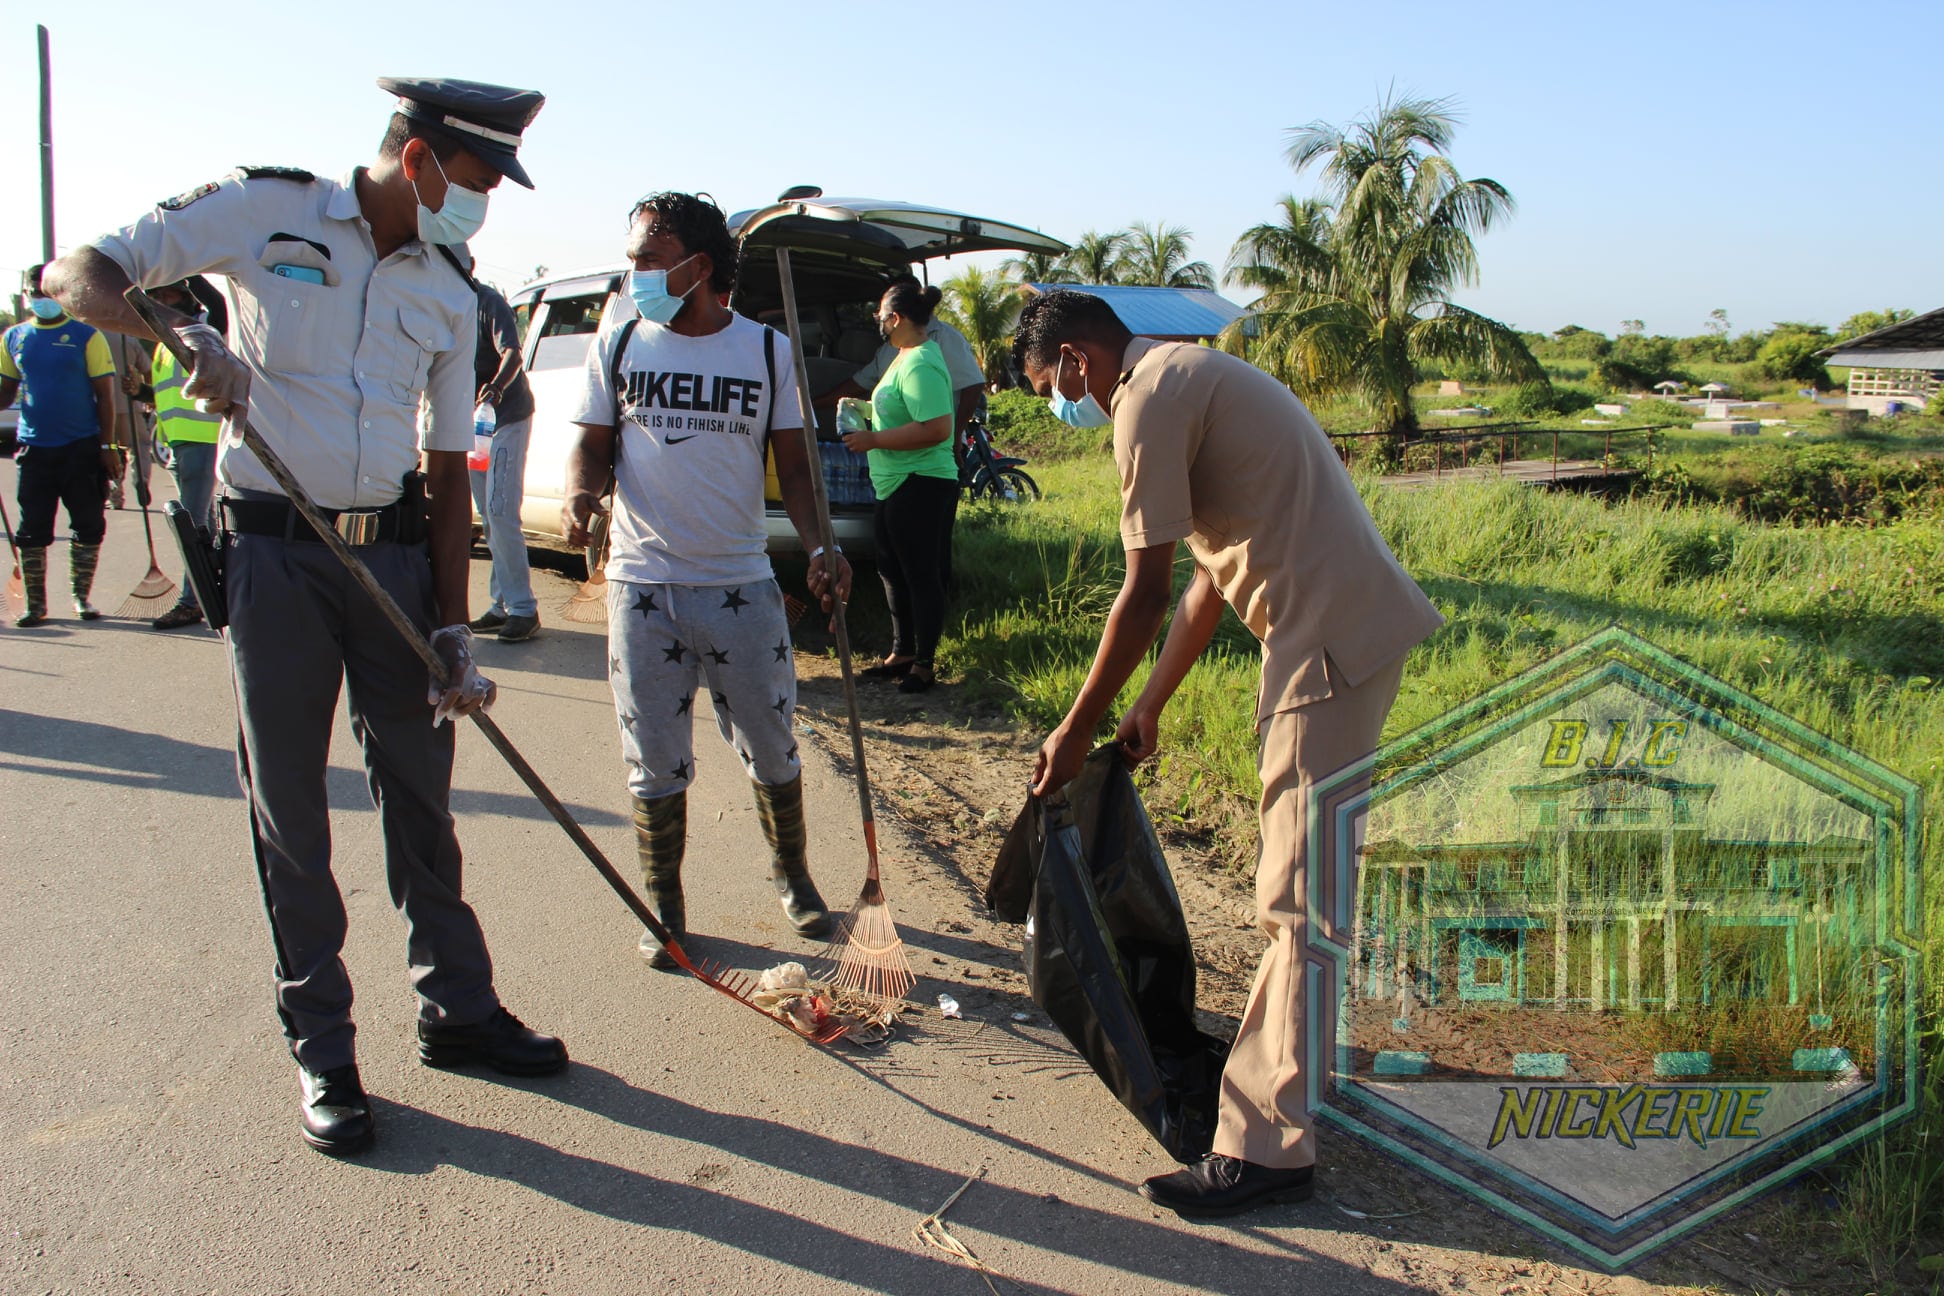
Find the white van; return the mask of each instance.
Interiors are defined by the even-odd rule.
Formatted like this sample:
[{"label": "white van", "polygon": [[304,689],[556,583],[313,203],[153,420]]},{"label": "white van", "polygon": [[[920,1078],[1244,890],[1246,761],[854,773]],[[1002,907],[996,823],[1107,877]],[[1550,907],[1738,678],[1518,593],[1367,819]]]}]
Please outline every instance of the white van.
[{"label": "white van", "polygon": [[[789,247],[803,328],[806,372],[818,396],[840,384],[874,355],[880,343],[873,313],[887,281],[903,272],[926,274],[925,262],[964,253],[1005,250],[1063,254],[1067,245],[1032,230],[932,207],[868,199],[827,199],[813,186],[786,191],[774,205],[729,216],[728,229],[741,245],[741,270],[729,304],[739,313],[785,331],[775,249]],[[579,434],[565,414],[577,404],[588,350],[610,311],[634,309],[620,289],[628,266],[617,264],[594,270],[530,282],[508,295],[526,328],[523,355],[536,406],[524,483],[522,524],[530,544],[562,548],[560,516],[568,455]],[[838,542],[857,554],[872,548],[872,498],[861,456],[853,455],[820,423],[820,446]],[[776,496],[772,469],[767,527],[772,553],[797,549],[798,539]]]}]

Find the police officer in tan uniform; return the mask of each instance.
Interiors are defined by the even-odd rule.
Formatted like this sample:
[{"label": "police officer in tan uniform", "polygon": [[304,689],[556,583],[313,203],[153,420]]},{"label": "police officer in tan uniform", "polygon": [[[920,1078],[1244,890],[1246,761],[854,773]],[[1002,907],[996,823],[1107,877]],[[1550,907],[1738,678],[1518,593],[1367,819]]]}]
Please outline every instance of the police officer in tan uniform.
[{"label": "police officer in tan uniform", "polygon": [[1309,948],[1306,870],[1336,856],[1333,827],[1325,816],[1322,860],[1309,857],[1309,801],[1314,784],[1372,753],[1400,684],[1404,655],[1443,619],[1393,557],[1315,418],[1286,386],[1254,366],[1210,348],[1133,338],[1102,298],[1055,290],[1024,307],[1015,342],[1015,360],[1061,420],[1079,428],[1111,424],[1123,496],[1122,535],[1128,567],[1091,670],[1068,714],[1038,754],[1033,791],[1045,796],[1077,775],[1107,709],[1148,652],[1166,615],[1177,543],[1185,542],[1198,568],[1179,603],[1159,659],[1116,734],[1131,761],[1154,752],[1160,712],[1213,636],[1226,604],[1264,645],[1257,718],[1262,786],[1257,922],[1269,941],[1222,1080],[1215,1151],[1195,1166],[1146,1181],[1142,1195],[1187,1217],[1224,1215],[1309,1196],[1315,1156],[1303,1065],[1313,1043],[1334,1041],[1333,999],[1312,1008],[1304,994]]},{"label": "police officer in tan uniform", "polygon": [[[526,1028],[498,1002],[484,936],[461,892],[461,856],[449,808],[455,718],[491,703],[494,687],[471,663],[467,600],[470,533],[469,449],[477,301],[463,244],[484,220],[489,195],[503,176],[531,189],[516,148],[544,99],[538,93],[464,81],[380,79],[399,104],[373,163],[334,180],[284,168],[247,168],[183,194],[49,269],[53,290],[77,316],[109,330],[146,335],[120,295],[131,282],[154,287],[201,273],[226,275],[235,299],[235,352],[217,330],[183,317],[177,332],[195,355],[185,393],[252,422],[447,663],[452,686],[442,690],[236,436],[225,434],[218,458],[231,661],[239,709],[239,774],[249,805],[257,869],[274,946],[277,1009],[300,1072],[301,1136],[327,1154],[355,1152],[372,1139],[372,1118],[354,1060],[351,985],[340,958],[346,915],[332,868],[326,790],[329,738],[341,686],[382,823],[389,890],[406,921],[421,1061],[434,1067],[481,1063],[508,1074],[541,1074],[565,1067],[561,1041]],[[424,492],[419,491],[420,409],[426,410]]]}]

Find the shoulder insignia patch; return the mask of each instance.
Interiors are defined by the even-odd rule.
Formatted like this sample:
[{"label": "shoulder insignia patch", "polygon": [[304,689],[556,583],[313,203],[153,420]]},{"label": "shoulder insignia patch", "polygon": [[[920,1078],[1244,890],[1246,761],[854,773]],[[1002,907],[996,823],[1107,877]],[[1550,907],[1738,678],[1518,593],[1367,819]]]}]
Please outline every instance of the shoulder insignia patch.
[{"label": "shoulder insignia patch", "polygon": [[311,172],[300,168],[275,166],[243,166],[238,168],[239,175],[247,179],[280,179],[303,183],[313,182],[317,177]]},{"label": "shoulder insignia patch", "polygon": [[175,197],[157,203],[161,209],[168,211],[178,211],[218,189],[220,182],[208,182]]}]

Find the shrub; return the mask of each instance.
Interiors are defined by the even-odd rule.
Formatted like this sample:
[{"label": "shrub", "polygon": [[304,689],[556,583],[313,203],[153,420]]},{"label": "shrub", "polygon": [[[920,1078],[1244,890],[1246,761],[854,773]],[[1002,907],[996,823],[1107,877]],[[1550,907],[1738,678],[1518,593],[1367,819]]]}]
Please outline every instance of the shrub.
[{"label": "shrub", "polygon": [[1766,447],[1656,465],[1637,482],[1636,491],[1677,503],[1721,503],[1750,520],[1795,524],[1882,524],[1906,515],[1935,513],[1944,497],[1944,460],[1871,454],[1840,446]]},{"label": "shrub", "polygon": [[1767,379],[1808,382],[1820,390],[1827,390],[1831,384],[1830,376],[1822,360],[1815,353],[1830,342],[1826,332],[1813,332],[1803,329],[1778,328],[1762,345],[1753,363]]},{"label": "shrub", "polygon": [[1572,414],[1591,408],[1595,401],[1593,393],[1581,387],[1555,383],[1528,383],[1498,398],[1498,410],[1514,417],[1540,417]]}]

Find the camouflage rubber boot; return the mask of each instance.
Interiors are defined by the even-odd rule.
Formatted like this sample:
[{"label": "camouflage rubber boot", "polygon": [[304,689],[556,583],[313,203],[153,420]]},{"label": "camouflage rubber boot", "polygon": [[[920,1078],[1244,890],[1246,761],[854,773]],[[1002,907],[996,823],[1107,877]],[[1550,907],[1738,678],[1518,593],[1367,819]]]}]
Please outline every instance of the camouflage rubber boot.
[{"label": "camouflage rubber boot", "polygon": [[830,915],[810,875],[806,858],[806,838],[802,792],[802,775],[776,787],[753,782],[760,824],[772,852],[771,878],[787,918],[799,934],[817,939],[828,935],[832,926]]},{"label": "camouflage rubber boot", "polygon": [[[678,938],[686,936],[685,905],[680,876],[686,841],[686,790],[651,800],[634,797],[634,821],[637,837],[637,850],[649,901],[662,923]],[[644,930],[638,949],[657,970],[674,970],[679,967],[651,932]]]},{"label": "camouflage rubber boot", "polygon": [[25,612],[14,622],[17,627],[25,628],[44,624],[47,618],[46,581],[46,548],[20,549],[18,557],[26,601]]},{"label": "camouflage rubber boot", "polygon": [[101,546],[75,542],[70,545],[70,564],[71,586],[76,612],[82,621],[98,620],[103,615],[88,602],[96,572]]}]

